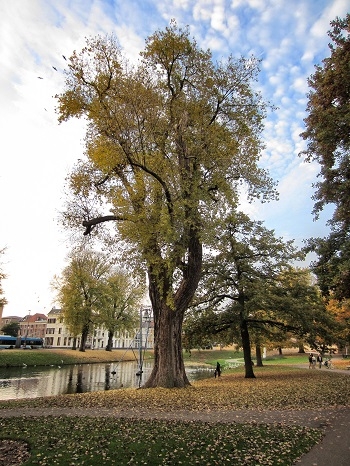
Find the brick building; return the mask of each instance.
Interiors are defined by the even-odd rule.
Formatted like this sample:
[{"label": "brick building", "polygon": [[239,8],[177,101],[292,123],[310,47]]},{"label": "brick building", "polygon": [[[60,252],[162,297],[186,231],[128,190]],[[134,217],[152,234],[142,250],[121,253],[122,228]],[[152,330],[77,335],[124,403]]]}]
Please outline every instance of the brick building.
[{"label": "brick building", "polygon": [[19,335],[24,337],[25,336],[35,337],[44,339],[46,334],[47,319],[46,315],[39,313],[35,313],[37,314],[29,315],[29,314],[23,318],[19,322],[20,329],[19,331]]}]

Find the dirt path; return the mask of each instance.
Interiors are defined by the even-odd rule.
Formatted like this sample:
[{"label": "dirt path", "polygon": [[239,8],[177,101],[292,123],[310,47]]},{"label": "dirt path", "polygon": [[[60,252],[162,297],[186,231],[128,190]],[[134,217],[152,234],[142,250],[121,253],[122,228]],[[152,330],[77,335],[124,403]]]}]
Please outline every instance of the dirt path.
[{"label": "dirt path", "polygon": [[346,409],[350,412],[350,408],[321,409],[305,410],[300,411],[294,410],[269,410],[253,411],[255,410],[213,411],[207,412],[180,410],[169,412],[144,409],[133,409],[125,410],[122,408],[79,408],[60,408],[56,407],[48,408],[36,408],[25,407],[16,409],[2,409],[0,412],[0,418],[17,417],[25,416],[30,417],[69,416],[108,417],[138,419],[168,419],[186,421],[196,420],[205,422],[244,423],[273,423],[304,426],[316,428],[323,428],[331,423],[342,412]]}]

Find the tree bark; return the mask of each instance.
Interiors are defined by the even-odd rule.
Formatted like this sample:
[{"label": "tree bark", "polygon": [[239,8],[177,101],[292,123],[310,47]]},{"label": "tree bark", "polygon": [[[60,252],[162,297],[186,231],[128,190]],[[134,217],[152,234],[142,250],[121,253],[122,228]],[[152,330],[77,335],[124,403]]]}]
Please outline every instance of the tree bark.
[{"label": "tree bark", "polygon": [[257,344],[256,347],[256,355],[257,363],[257,367],[263,367],[262,355],[261,348],[260,344]]},{"label": "tree bark", "polygon": [[242,343],[244,356],[245,370],[245,378],[255,378],[251,356],[251,350],[249,333],[248,328],[247,321],[241,315],[241,320],[240,327]]},{"label": "tree bark", "polygon": [[77,337],[74,337],[73,340],[72,346],[72,350],[76,350],[77,348]]},{"label": "tree bark", "polygon": [[[201,273],[202,259],[202,246],[198,236],[195,231],[191,231],[191,238],[189,242],[187,266],[183,272],[183,277],[174,295],[172,291],[172,284],[164,270],[162,276],[149,265],[148,271],[149,281],[149,293],[153,309],[154,321],[154,366],[149,378],[143,387],[148,388],[160,387],[169,388],[181,388],[191,385],[186,374],[183,358],[182,339],[182,328],[184,316],[197,288]],[[171,296],[171,305],[167,304]]]},{"label": "tree bark", "polygon": [[305,353],[304,344],[303,342],[299,342],[298,345],[298,353],[304,354]]},{"label": "tree bark", "polygon": [[154,366],[150,376],[144,386],[144,388],[162,387],[167,388],[182,388],[190,384],[186,374],[183,360],[182,345],[182,326],[183,316],[181,312],[172,309],[162,303],[158,312],[154,310],[155,335],[154,354]]},{"label": "tree bark", "polygon": [[89,330],[89,326],[87,325],[86,324],[83,328],[81,336],[80,346],[79,351],[84,352],[85,352],[87,338]]},{"label": "tree bark", "polygon": [[108,333],[108,340],[106,348],[106,351],[112,351],[113,338],[114,334],[114,333],[110,331]]}]

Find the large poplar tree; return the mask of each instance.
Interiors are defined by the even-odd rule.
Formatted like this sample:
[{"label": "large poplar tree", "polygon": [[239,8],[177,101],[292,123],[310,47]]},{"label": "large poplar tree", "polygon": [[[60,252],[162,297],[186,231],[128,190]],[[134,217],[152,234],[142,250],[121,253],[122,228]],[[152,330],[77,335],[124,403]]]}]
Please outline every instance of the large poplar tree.
[{"label": "large poplar tree", "polygon": [[88,126],[86,137],[86,159],[77,165],[70,178],[72,196],[66,216],[66,222],[82,221],[86,234],[100,232],[103,222],[114,222],[117,241],[122,241],[128,252],[128,265],[133,268],[137,264],[147,270],[150,298],[154,314],[155,352],[154,369],[145,386],[183,387],[189,384],[184,367],[181,339],[183,318],[197,288],[201,275],[202,249],[219,205],[234,204],[238,201],[239,187],[244,184],[251,197],[270,198],[274,186],[265,172],[257,166],[262,146],[260,138],[266,105],[252,88],[252,81],[256,80],[259,65],[257,60],[230,57],[224,62],[214,63],[211,53],[200,49],[195,40],[191,40],[187,29],[181,29],[173,22],[163,31],[158,31],[148,38],[139,62],[134,66],[125,59],[115,38],[111,36],[91,38],[84,49],[70,58],[65,91],[58,96],[59,118],[61,122],[73,117],[86,119]]},{"label": "large poplar tree", "polygon": [[339,300],[350,297],[350,144],[350,13],[343,19],[337,18],[331,22],[332,29],[328,33],[332,41],[329,45],[331,55],[323,60],[322,65],[317,66],[314,74],[310,77],[308,82],[311,89],[308,95],[307,118],[305,119],[306,129],[302,134],[303,138],[307,140],[307,149],[303,154],[308,161],[313,160],[317,161],[320,165],[319,181],[315,184],[316,191],[314,197],[315,203],[314,212],[317,216],[327,204],[335,206],[334,213],[330,221],[331,233],[327,238],[317,238],[310,240],[308,246],[310,250],[317,253],[318,259],[313,264],[313,270],[318,278],[320,287],[325,295],[333,294]]}]

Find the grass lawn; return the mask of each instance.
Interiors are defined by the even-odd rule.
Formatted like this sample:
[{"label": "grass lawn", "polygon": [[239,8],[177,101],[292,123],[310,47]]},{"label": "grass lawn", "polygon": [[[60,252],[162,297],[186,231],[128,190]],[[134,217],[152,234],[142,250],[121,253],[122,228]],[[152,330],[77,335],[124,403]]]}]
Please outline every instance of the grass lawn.
[{"label": "grass lawn", "polygon": [[[84,353],[77,350],[65,349],[36,349],[34,350],[12,349],[10,350],[0,350],[0,367],[11,366],[21,366],[26,363],[29,366],[34,366],[61,365],[83,363],[93,363],[114,362],[122,359],[125,361],[135,360],[135,354],[131,349],[125,350],[115,350],[111,352],[103,350],[86,350]],[[146,357],[150,357],[150,354],[146,353]]]},{"label": "grass lawn", "polygon": [[[26,363],[29,366],[61,365],[83,363],[98,363],[135,360],[138,356],[137,350],[113,350],[111,353],[104,350],[87,350],[84,352],[76,351],[69,349],[58,349],[20,350],[13,349],[9,350],[0,350],[0,367],[11,366],[21,366]],[[219,361],[223,368],[231,369],[235,362],[243,363],[243,353],[229,349],[215,349],[213,350],[192,350],[191,355],[187,352],[184,352],[184,358],[185,364],[209,364],[215,366]],[[295,365],[308,363],[308,354],[299,354],[295,353],[280,356],[276,355],[270,356],[262,362],[265,365]],[[335,358],[333,360],[335,367],[345,369],[350,365],[350,360]],[[152,351],[148,351],[145,356],[148,360],[153,357]]]},{"label": "grass lawn", "polygon": [[292,426],[286,427],[277,426],[226,424],[211,424],[207,423],[151,420],[132,420],[105,418],[57,418],[48,417],[40,419],[24,418],[0,419],[1,438],[26,439],[30,447],[30,457],[25,465],[138,465],[221,465],[226,464],[235,465],[291,465],[304,451],[308,451],[321,438],[321,433],[315,430]]},{"label": "grass lawn", "polygon": [[[198,421],[152,420],[141,420],[139,415],[145,408],[152,412],[172,413],[181,410],[192,412],[219,412],[224,417],[226,412],[237,409],[251,410],[255,412],[267,409],[298,410],[336,406],[350,406],[350,377],[330,371],[312,371],[293,368],[282,359],[269,362],[262,368],[254,367],[256,379],[245,379],[242,365],[234,370],[226,369],[220,379],[212,378],[195,382],[192,386],[184,389],[126,389],[25,400],[0,402],[0,439],[15,439],[27,442],[30,449],[30,457],[23,465],[143,465],[221,465],[225,464],[250,465],[292,465],[296,459],[318,442],[322,435],[321,431],[305,427],[296,426],[225,423],[212,424]],[[61,407],[81,409],[83,417],[21,417],[21,410],[23,406],[52,408]],[[193,351],[190,359],[205,363],[224,362],[240,358],[241,354],[207,350],[200,353],[200,358]],[[125,410],[135,414],[135,419],[118,419],[110,417],[94,417],[88,414],[101,408],[108,408],[111,412]],[[5,408],[15,409],[19,417],[1,418],[1,411]],[[307,355],[303,355],[298,361],[307,362]],[[36,353],[28,350],[22,353]]]}]

